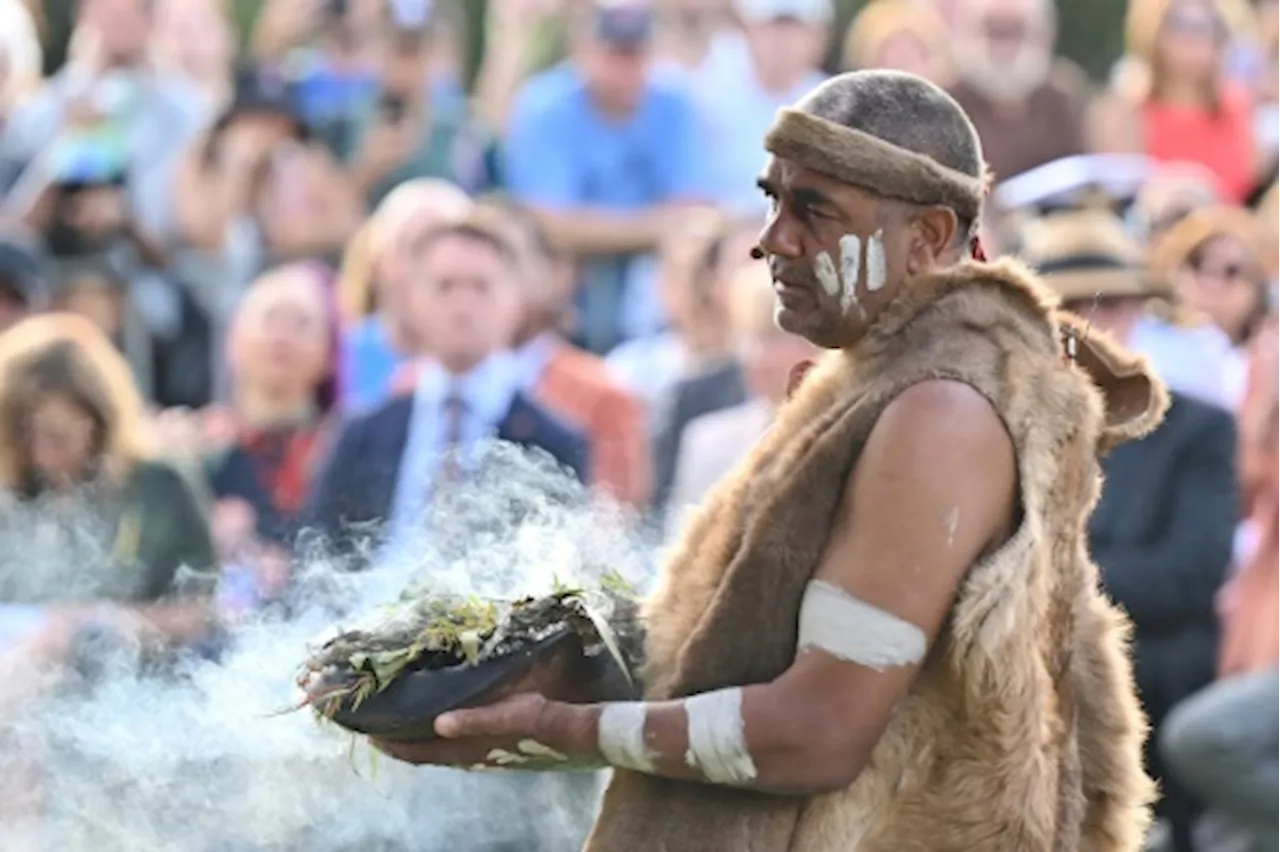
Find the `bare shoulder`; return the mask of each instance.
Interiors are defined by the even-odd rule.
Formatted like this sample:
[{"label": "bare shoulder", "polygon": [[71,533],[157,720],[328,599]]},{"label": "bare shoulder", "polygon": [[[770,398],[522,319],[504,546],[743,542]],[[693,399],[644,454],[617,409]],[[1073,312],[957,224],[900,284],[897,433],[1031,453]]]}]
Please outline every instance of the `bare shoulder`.
[{"label": "bare shoulder", "polygon": [[[904,539],[920,542],[938,535],[957,548],[975,556],[1005,534],[1016,508],[1017,480],[1016,451],[1004,423],[989,401],[972,386],[953,380],[926,380],[906,389],[885,408],[871,434],[847,485],[847,522],[860,529],[878,528],[878,539],[898,529]],[[921,525],[938,527],[921,537]]]}]

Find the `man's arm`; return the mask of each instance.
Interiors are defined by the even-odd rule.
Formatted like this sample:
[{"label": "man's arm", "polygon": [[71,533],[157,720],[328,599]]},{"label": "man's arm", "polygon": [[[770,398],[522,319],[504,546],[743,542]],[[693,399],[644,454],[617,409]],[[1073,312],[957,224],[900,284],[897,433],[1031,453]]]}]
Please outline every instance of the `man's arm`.
[{"label": "man's arm", "polygon": [[976,391],[959,383],[934,380],[907,389],[882,414],[849,481],[830,540],[801,610],[800,651],[794,664],[774,682],[706,693],[675,701],[574,706],[527,696],[488,708],[443,716],[436,723],[442,737],[520,734],[567,755],[589,759],[602,756],[615,766],[662,776],[805,795],[845,787],[859,775],[898,704],[905,698],[944,622],[967,568],[1009,535],[1016,505],[1017,477],[1013,446],[998,416]]}]

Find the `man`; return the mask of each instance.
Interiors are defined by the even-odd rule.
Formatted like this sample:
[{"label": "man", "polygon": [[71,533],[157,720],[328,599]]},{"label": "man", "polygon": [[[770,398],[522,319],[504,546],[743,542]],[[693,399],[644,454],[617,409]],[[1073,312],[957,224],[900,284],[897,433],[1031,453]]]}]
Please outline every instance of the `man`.
[{"label": "man", "polygon": [[392,28],[381,58],[380,89],[356,110],[350,149],[342,152],[343,158],[350,166],[352,177],[370,207],[375,206],[400,183],[417,178],[435,178],[449,181],[474,194],[487,190],[496,180],[492,142],[468,123],[463,106],[435,102],[432,69],[433,54],[442,37],[438,20],[410,28]]},{"label": "man", "polygon": [[603,354],[620,341],[659,330],[664,319],[657,307],[650,254],[656,247],[668,209],[702,196],[704,147],[692,101],[674,82],[650,73],[652,12],[636,0],[598,0],[587,13],[572,18],[573,60],[530,80],[517,95],[506,138],[506,178],[513,196],[537,213],[554,244],[582,262],[582,340],[591,351]]},{"label": "man", "polygon": [[385,198],[345,252],[340,295],[344,314],[358,319],[343,336],[341,357],[346,409],[363,411],[385,401],[388,395],[413,386],[415,358],[423,353],[411,319],[401,304],[415,277],[414,250],[423,236],[440,225],[468,217],[473,203],[458,187],[443,181],[422,178],[401,184]]},{"label": "man", "polygon": [[379,745],[404,759],[442,763],[482,762],[489,748],[563,755],[617,766],[587,849],[593,852],[651,849],[667,852],[886,852],[892,850],[1031,852],[1140,849],[1152,789],[1141,769],[1142,722],[1124,652],[1124,620],[1097,590],[1096,569],[1087,558],[1082,525],[1096,492],[1098,450],[1150,429],[1159,420],[1165,396],[1140,363],[1052,308],[1052,298],[1023,266],[968,259],[981,204],[983,161],[975,130],[953,100],[925,80],[893,72],[858,72],[831,79],[779,117],[764,141],[772,156],[760,182],[773,204],[758,250],[770,260],[779,326],[831,351],[807,374],[751,457],[709,497],[673,552],[646,612],[646,702],[573,705],[528,694],[435,720],[442,742]]},{"label": "man", "polygon": [[[737,215],[759,218],[765,213],[765,205],[751,186],[765,159],[757,143],[769,126],[777,110],[792,103],[816,86],[825,76],[820,69],[827,45],[833,12],[830,0],[737,0],[736,11],[744,26],[745,61],[730,83],[721,76],[694,76],[698,108],[707,128],[707,145],[716,153],[709,164],[714,178],[713,196],[719,204]],[[733,97],[725,97],[726,85],[733,87]]]},{"label": "man", "polygon": [[390,524],[383,537],[391,550],[410,545],[421,531],[433,497],[473,476],[483,466],[483,442],[491,438],[546,452],[580,479],[586,475],[586,444],[581,436],[525,397],[505,346],[513,334],[520,306],[519,273],[515,254],[501,235],[477,222],[445,224],[421,237],[413,258],[418,277],[403,295],[402,304],[421,340],[429,341],[432,360],[418,374],[415,390],[345,424],[315,489],[307,516],[311,527],[333,539],[341,550],[353,543],[349,536],[356,527]]},{"label": "man", "polygon": [[[1231,415],[1217,406],[1185,395],[1170,381],[1171,403],[1163,423],[1144,439],[1119,446],[1102,461],[1105,485],[1089,526],[1089,541],[1107,591],[1134,621],[1134,676],[1153,734],[1147,745],[1148,767],[1163,791],[1158,812],[1170,820],[1177,850],[1189,849],[1195,802],[1166,770],[1155,745],[1173,705],[1211,682],[1214,675],[1218,629],[1215,601],[1226,574],[1239,512],[1239,491],[1236,474],[1236,429]],[[1028,226],[1023,252],[1068,305],[1088,319],[1091,327],[1150,357],[1157,373],[1164,365],[1164,351],[1143,351],[1141,330],[1147,301],[1153,294],[1143,267],[1142,252],[1127,236],[1121,223],[1105,211],[1060,213]]]},{"label": "man", "polygon": [[951,93],[971,117],[983,143],[990,168],[1001,181],[1051,161],[1085,152],[1084,126],[1089,93],[1087,80],[1080,68],[1054,54],[1057,29],[1057,12],[1051,0],[958,0],[954,44],[959,81],[951,88]]},{"label": "man", "polygon": [[484,211],[510,234],[510,242],[518,248],[524,280],[525,310],[516,336],[514,352],[523,388],[539,403],[586,433],[590,443],[591,483],[624,505],[637,509],[645,505],[649,490],[649,464],[644,412],[639,402],[613,380],[603,360],[569,343],[563,336],[568,329],[572,292],[572,270],[555,250],[534,218],[525,209],[509,204],[489,204]]}]

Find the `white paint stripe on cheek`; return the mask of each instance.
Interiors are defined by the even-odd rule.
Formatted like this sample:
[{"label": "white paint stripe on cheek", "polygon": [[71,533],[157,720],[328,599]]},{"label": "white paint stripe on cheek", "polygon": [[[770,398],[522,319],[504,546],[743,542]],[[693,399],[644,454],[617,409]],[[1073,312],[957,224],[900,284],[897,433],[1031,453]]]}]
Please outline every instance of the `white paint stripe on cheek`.
[{"label": "white paint stripe on cheek", "polygon": [[688,724],[689,749],[685,759],[691,767],[698,769],[707,780],[716,783],[739,786],[751,783],[757,778],[757,770],[747,747],[742,712],[742,690],[736,687],[692,696],[684,701]]},{"label": "white paint stripe on cheek", "polygon": [[856,235],[851,234],[841,237],[839,242],[841,257],[841,307],[843,312],[847,313],[857,301],[857,290],[861,274],[861,268],[862,240]]},{"label": "white paint stripe on cheek", "polygon": [[646,706],[640,702],[613,702],[604,704],[598,723],[598,743],[601,753],[612,766],[651,774],[655,768],[653,756],[646,747],[644,737],[646,717]]},{"label": "white paint stripe on cheek", "polygon": [[885,285],[887,278],[887,270],[883,231],[879,230],[867,240],[867,289],[872,292],[879,290]]},{"label": "white paint stripe on cheek", "polygon": [[834,263],[830,255],[823,250],[817,255],[814,265],[815,274],[821,286],[828,295],[835,296],[840,292],[840,284]]},{"label": "white paint stripe on cheek", "polygon": [[811,580],[807,587],[802,601],[799,619],[798,652],[814,649],[820,650],[842,660],[859,664],[878,671],[916,664],[923,660],[927,649],[927,640],[922,630],[900,618],[852,596],[837,586],[818,580]]}]

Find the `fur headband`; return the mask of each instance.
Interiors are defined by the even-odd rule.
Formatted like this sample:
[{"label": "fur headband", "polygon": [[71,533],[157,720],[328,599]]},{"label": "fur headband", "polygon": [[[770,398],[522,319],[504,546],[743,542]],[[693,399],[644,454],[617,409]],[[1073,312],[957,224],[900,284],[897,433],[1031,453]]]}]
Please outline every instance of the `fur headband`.
[{"label": "fur headband", "polygon": [[765,138],[765,149],[771,153],[884,197],[924,205],[941,205],[951,208],[962,218],[973,222],[978,218],[984,193],[984,180],[946,167],[929,157],[905,149],[861,131],[846,127],[803,111],[788,108],[780,110]]}]

